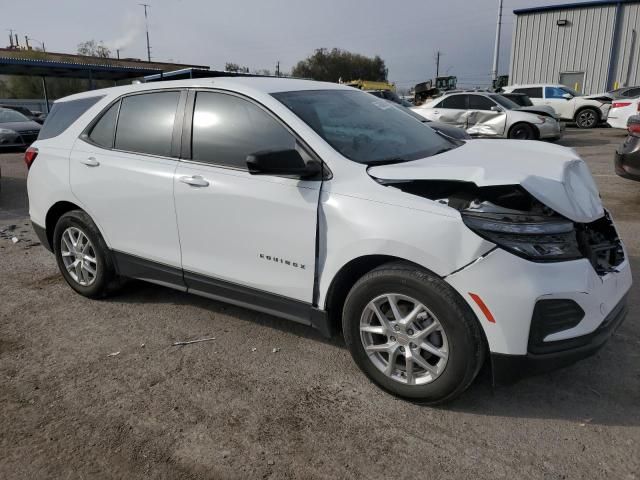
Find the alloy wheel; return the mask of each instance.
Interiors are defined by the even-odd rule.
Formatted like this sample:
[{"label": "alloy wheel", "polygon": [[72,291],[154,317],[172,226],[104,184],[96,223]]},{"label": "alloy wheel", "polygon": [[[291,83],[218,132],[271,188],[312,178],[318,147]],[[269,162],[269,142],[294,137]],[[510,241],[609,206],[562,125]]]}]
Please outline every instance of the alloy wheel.
[{"label": "alloy wheel", "polygon": [[90,286],[95,282],[98,272],[98,268],[94,246],[86,235],[81,230],[76,227],[69,227],[63,231],[61,238],[61,255],[65,268],[73,280],[81,286]]},{"label": "alloy wheel", "polygon": [[377,297],[367,304],[362,314],[360,322],[360,337],[366,353],[371,361],[384,375],[402,384],[419,385],[430,383],[440,376],[446,367],[449,356],[449,347],[446,333],[435,315],[420,302],[406,295],[394,294],[385,294]]},{"label": "alloy wheel", "polygon": [[586,110],[579,113],[577,121],[578,125],[584,128],[590,128],[594,126],[597,122],[597,118],[595,113],[591,110]]}]

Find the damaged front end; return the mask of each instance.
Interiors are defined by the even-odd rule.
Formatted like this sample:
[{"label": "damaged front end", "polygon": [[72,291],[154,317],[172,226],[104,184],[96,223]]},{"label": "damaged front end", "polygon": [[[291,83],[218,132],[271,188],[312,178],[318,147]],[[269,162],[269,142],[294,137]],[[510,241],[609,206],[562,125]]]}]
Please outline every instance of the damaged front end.
[{"label": "damaged front end", "polygon": [[382,184],[399,189],[404,192],[430,199],[459,211],[466,226],[484,239],[511,253],[535,262],[565,261],[586,258],[600,276],[608,273],[624,261],[624,252],[619,238],[608,214],[588,223],[575,222],[561,215],[535,198],[519,185],[479,186],[469,182],[440,180],[388,181],[377,180]]}]

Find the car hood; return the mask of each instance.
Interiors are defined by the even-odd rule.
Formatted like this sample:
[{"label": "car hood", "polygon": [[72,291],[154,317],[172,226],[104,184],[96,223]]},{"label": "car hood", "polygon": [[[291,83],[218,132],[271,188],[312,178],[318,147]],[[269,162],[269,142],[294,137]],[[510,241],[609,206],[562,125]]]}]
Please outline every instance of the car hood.
[{"label": "car hood", "polygon": [[587,166],[572,149],[535,141],[510,141],[474,140],[452,150],[428,158],[402,163],[369,167],[368,172],[370,176],[380,180],[398,181],[417,180],[446,180],[472,182],[479,187],[507,185],[520,185],[538,200],[558,213],[576,222],[585,223],[591,222],[603,216],[604,212],[597,187]]},{"label": "car hood", "polygon": [[18,132],[28,131],[39,130],[41,129],[41,125],[33,121],[28,121],[26,122],[16,122],[0,123],[0,128],[9,129]]},{"label": "car hood", "polygon": [[535,105],[531,106],[522,106],[515,109],[514,110],[522,111],[539,114],[557,119],[557,115],[553,107],[544,105]]},{"label": "car hood", "polygon": [[579,98],[583,99],[594,100],[606,103],[610,103],[613,99],[613,97],[611,94],[604,92],[606,93],[599,93],[599,94],[576,97],[574,98]]}]

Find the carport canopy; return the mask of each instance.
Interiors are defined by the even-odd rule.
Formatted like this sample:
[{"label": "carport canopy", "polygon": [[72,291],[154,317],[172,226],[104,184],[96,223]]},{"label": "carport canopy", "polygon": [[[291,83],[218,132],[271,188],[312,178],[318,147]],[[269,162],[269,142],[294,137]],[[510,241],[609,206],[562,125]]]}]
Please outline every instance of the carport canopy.
[{"label": "carport canopy", "polygon": [[163,72],[161,68],[125,66],[119,65],[110,65],[106,63],[85,63],[47,60],[41,59],[0,57],[0,75],[40,76],[42,78],[43,92],[46,107],[48,112],[48,96],[45,77],[64,78],[83,78],[89,80],[89,89],[93,89],[93,80],[110,80],[114,81],[138,78]]}]

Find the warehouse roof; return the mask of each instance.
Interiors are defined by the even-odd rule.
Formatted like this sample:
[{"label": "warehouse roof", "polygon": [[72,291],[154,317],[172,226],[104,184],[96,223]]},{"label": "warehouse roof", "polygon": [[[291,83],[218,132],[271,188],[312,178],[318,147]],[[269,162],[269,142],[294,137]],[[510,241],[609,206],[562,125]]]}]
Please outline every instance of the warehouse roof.
[{"label": "warehouse roof", "polygon": [[616,5],[628,3],[640,3],[640,0],[595,0],[593,1],[569,3],[545,6],[527,8],[514,10],[514,15],[543,12],[549,11],[581,8],[585,8],[603,6]]}]

